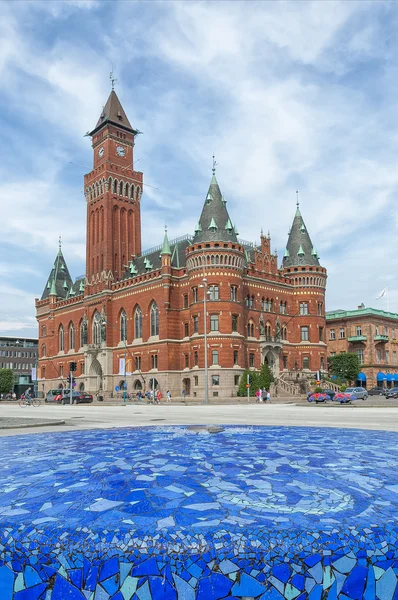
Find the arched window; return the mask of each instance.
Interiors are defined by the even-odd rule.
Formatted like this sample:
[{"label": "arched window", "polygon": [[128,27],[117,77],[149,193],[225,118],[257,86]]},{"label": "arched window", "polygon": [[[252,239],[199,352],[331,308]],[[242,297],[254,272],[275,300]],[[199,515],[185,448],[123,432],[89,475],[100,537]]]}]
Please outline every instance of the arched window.
[{"label": "arched window", "polygon": [[253,321],[249,321],[247,328],[247,333],[248,337],[254,337],[255,326],[254,325]]},{"label": "arched window", "polygon": [[113,182],[113,193],[117,193],[117,185],[118,183],[116,179]]},{"label": "arched window", "polygon": [[267,321],[265,328],[265,333],[267,340],[270,340],[271,338],[271,324],[268,322]]},{"label": "arched window", "polygon": [[46,356],[46,345],[44,344],[42,344],[41,351],[42,349],[41,354],[41,356],[44,357]]},{"label": "arched window", "polygon": [[151,335],[151,336],[155,336],[159,335],[159,313],[158,308],[156,302],[153,302],[150,313]]},{"label": "arched window", "polygon": [[80,347],[82,347],[87,344],[87,321],[85,317],[81,322],[80,325]]},{"label": "arched window", "polygon": [[119,195],[123,195],[123,183],[124,182],[120,181],[119,186]]},{"label": "arched window", "polygon": [[69,327],[69,348],[70,350],[74,350],[75,348],[75,332],[73,323],[71,323]]},{"label": "arched window", "polygon": [[101,342],[101,319],[100,315],[98,311],[96,311],[93,318],[92,325],[92,340],[93,344],[98,344],[98,346]]},{"label": "arched window", "polygon": [[44,325],[42,325],[41,332],[42,337],[46,337],[46,326]]},{"label": "arched window", "polygon": [[120,341],[124,342],[125,341],[127,340],[127,317],[126,313],[123,309],[120,315]]},{"label": "arched window", "polygon": [[129,197],[129,185],[130,184],[126,183],[125,188],[125,196],[128,197]]},{"label": "arched window", "polygon": [[46,374],[45,367],[46,366],[42,366],[41,369],[41,378],[44,379],[45,379]]},{"label": "arched window", "polygon": [[286,325],[283,325],[281,330],[281,334],[282,340],[287,340],[287,329]]},{"label": "arched window", "polygon": [[130,196],[129,194],[130,199],[134,199],[134,186],[132,183],[130,190]]},{"label": "arched window", "polygon": [[59,329],[59,351],[64,351],[64,329],[62,325],[61,325]]},{"label": "arched window", "polygon": [[135,339],[140,338],[142,338],[142,312],[139,306],[138,306],[135,311],[134,320],[134,337]]}]

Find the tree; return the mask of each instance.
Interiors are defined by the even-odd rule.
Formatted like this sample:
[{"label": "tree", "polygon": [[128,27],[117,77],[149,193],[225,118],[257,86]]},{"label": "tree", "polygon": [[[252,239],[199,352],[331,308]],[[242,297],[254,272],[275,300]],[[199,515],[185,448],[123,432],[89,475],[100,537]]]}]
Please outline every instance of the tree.
[{"label": "tree", "polygon": [[239,396],[247,396],[247,390],[246,386],[247,382],[247,377],[249,374],[250,390],[250,396],[254,396],[257,388],[258,388],[257,382],[258,378],[258,374],[257,372],[246,369],[242,375],[239,386],[237,394]]},{"label": "tree", "polygon": [[360,362],[358,357],[356,353],[342,353],[328,358],[329,365],[329,371],[334,375],[344,381],[348,381],[350,382],[356,379],[358,374],[360,371]]},{"label": "tree", "polygon": [[264,363],[263,364],[259,373],[256,382],[257,388],[264,388],[269,391],[271,383],[274,381],[274,378],[270,368],[269,368],[268,364]]},{"label": "tree", "polygon": [[12,392],[14,383],[14,379],[13,372],[11,369],[0,369],[0,393],[5,393]]}]

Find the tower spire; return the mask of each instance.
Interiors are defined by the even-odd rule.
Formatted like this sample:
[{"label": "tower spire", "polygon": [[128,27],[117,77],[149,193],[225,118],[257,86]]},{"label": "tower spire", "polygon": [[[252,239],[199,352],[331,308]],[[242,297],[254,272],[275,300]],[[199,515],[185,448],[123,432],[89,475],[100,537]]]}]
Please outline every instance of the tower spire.
[{"label": "tower spire", "polygon": [[161,255],[171,255],[171,251],[168,239],[167,230],[167,225],[165,225],[165,232],[163,244],[162,248]]}]

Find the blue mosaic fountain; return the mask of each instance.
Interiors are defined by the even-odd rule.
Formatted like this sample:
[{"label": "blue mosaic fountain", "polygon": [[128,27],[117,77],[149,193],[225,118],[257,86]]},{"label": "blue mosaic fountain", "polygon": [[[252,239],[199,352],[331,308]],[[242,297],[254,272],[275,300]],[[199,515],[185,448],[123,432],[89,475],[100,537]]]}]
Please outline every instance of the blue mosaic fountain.
[{"label": "blue mosaic fountain", "polygon": [[304,600],[339,599],[398,600],[398,512],[398,435],[390,432],[303,428],[227,426],[213,435],[208,429],[176,427],[100,430],[0,438],[0,453],[3,458],[0,476],[0,600],[205,600],[237,599]]}]

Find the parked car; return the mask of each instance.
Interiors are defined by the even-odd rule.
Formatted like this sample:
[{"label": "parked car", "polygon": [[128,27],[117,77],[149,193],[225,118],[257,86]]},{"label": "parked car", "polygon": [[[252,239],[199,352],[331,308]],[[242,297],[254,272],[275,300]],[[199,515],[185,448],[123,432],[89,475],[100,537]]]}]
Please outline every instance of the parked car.
[{"label": "parked car", "polygon": [[398,398],[398,387],[395,387],[388,390],[387,398]]},{"label": "parked car", "polygon": [[[93,396],[83,391],[81,392],[76,391],[72,391],[72,400],[73,404],[86,403],[93,403]],[[66,389],[59,402],[64,405],[70,404],[70,392]]]},{"label": "parked car", "polygon": [[45,398],[45,403],[49,403],[53,402],[60,403],[62,396],[65,392],[63,389],[57,389],[48,391]]},{"label": "parked car", "polygon": [[328,395],[331,401],[332,400],[333,400],[336,393],[334,390],[330,389],[324,389],[323,388],[322,393]]},{"label": "parked car", "polygon": [[383,396],[387,396],[387,395],[391,390],[385,389],[387,388],[378,387],[374,387],[368,390],[368,395],[371,396],[378,395]]},{"label": "parked car", "polygon": [[349,394],[351,395],[351,399],[360,399],[364,400],[368,398],[368,393],[366,389],[362,387],[350,387],[345,389],[345,394]]}]

